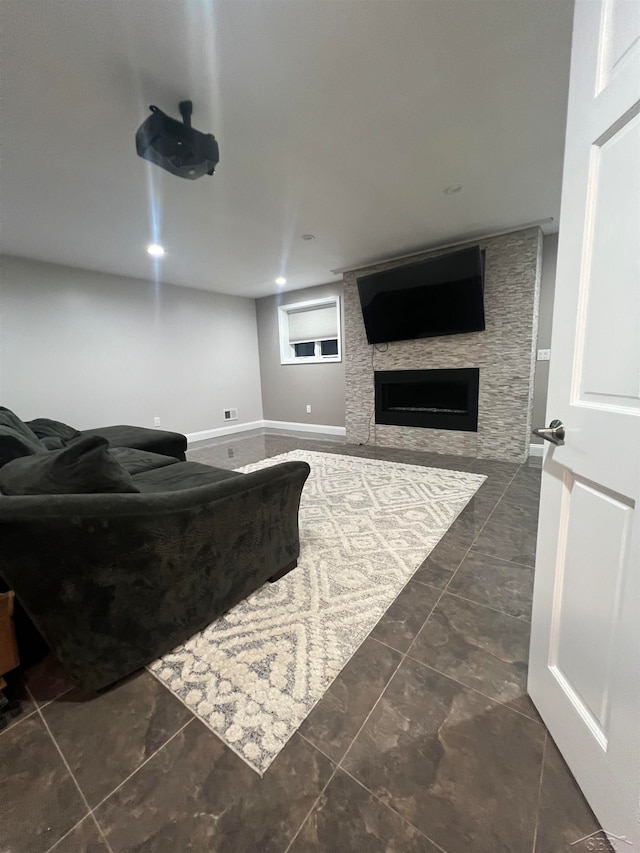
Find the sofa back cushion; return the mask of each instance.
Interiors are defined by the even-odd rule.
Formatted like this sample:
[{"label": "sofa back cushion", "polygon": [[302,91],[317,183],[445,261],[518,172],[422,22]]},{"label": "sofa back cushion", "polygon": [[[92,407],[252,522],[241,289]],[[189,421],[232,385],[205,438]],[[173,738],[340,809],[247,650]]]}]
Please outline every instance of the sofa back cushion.
[{"label": "sofa back cushion", "polygon": [[46,418],[38,418],[27,422],[27,425],[35,434],[40,440],[49,439],[59,439],[63,444],[81,437],[80,431],[62,422]]},{"label": "sofa back cushion", "polygon": [[10,410],[0,406],[0,467],[15,459],[37,453],[45,452],[46,448],[35,433]]},{"label": "sofa back cushion", "polygon": [[6,495],[74,494],[139,492],[131,477],[110,453],[107,440],[97,435],[76,440],[63,449],[30,455],[15,459],[0,468],[0,490]]}]

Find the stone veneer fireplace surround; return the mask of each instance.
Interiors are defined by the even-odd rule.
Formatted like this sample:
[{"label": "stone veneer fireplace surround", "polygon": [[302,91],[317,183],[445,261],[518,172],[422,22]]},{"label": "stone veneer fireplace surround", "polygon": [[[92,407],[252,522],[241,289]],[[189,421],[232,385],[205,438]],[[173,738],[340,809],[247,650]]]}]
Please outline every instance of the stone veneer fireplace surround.
[{"label": "stone veneer fireplace surround", "polygon": [[[344,273],[345,362],[346,376],[346,436],[349,443],[367,442],[371,444],[512,461],[525,461],[529,451],[542,250],[542,231],[536,227],[471,242],[465,245],[479,245],[485,252],[485,280],[484,291],[486,330],[482,332],[389,343],[386,348],[372,347],[367,342],[356,285],[356,277],[437,256],[453,249],[436,250],[413,255],[405,259],[379,263]],[[477,432],[425,428],[375,423],[374,371],[385,371],[466,368],[480,368]]]}]

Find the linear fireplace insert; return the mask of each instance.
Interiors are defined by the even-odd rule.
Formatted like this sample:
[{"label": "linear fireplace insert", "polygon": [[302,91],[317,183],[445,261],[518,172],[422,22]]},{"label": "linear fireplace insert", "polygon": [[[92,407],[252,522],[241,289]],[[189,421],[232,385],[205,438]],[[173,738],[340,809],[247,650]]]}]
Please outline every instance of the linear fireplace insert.
[{"label": "linear fireplace insert", "polygon": [[468,431],[477,431],[478,411],[479,368],[474,368],[456,369],[375,371],[375,421],[379,424],[384,424]]}]

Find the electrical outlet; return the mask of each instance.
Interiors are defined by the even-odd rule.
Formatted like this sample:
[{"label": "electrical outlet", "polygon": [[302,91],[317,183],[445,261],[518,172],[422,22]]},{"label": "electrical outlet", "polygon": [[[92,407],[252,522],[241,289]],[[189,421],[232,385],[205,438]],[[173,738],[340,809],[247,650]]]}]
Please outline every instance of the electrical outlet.
[{"label": "electrical outlet", "polygon": [[311,404],[307,404],[306,407],[306,411],[307,413],[311,413],[312,409]]},{"label": "electrical outlet", "polygon": [[155,418],[154,416],[154,425],[155,427],[159,427],[161,425],[161,421],[160,417],[156,416]]},{"label": "electrical outlet", "polygon": [[539,349],[537,353],[537,361],[550,361],[550,349]]},{"label": "electrical outlet", "polygon": [[237,420],[238,416],[237,409],[233,408],[223,410],[223,417],[225,421],[233,420]]}]

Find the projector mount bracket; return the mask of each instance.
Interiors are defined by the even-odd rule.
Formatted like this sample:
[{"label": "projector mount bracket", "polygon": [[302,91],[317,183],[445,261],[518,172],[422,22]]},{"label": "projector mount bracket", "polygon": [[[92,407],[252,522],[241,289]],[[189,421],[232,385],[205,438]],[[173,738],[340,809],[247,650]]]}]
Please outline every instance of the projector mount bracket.
[{"label": "projector mount bracket", "polygon": [[193,105],[192,101],[189,100],[185,101],[181,101],[179,104],[179,111],[186,127],[191,127],[191,117],[193,110]]},{"label": "projector mount bracket", "polygon": [[[191,128],[191,118],[193,111],[193,102],[189,100],[185,101],[181,101],[178,106],[183,122],[186,127]],[[150,105],[149,108],[152,112],[162,112],[156,105]]]}]

